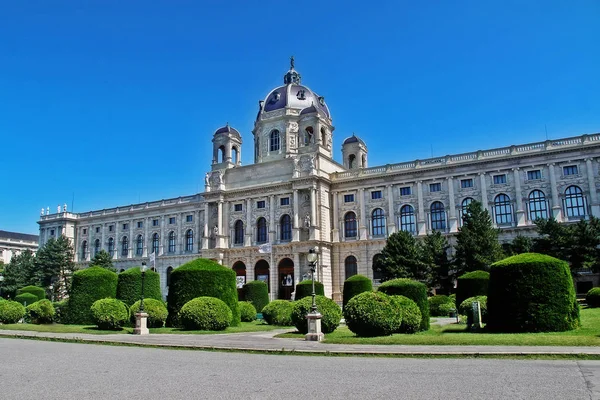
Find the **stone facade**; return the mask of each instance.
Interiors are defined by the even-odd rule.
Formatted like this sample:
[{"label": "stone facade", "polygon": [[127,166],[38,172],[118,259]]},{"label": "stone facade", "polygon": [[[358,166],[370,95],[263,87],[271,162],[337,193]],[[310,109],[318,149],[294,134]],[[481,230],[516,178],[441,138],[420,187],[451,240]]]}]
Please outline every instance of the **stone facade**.
[{"label": "stone facade", "polygon": [[0,259],[4,264],[8,264],[11,260],[12,257],[20,254],[26,250],[30,250],[35,253],[38,248],[39,237],[36,235],[24,234],[15,232],[1,231],[0,229]]}]

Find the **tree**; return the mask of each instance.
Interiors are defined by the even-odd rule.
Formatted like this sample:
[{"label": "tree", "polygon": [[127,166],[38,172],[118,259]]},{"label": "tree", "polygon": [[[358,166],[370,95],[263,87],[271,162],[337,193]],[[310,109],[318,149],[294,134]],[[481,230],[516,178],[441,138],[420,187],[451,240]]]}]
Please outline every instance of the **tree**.
[{"label": "tree", "polygon": [[3,297],[9,297],[14,298],[18,289],[22,287],[30,285],[39,286],[41,282],[41,276],[40,272],[36,267],[34,253],[30,250],[26,250],[21,253],[12,257],[10,263],[4,266],[2,288]]},{"label": "tree", "polygon": [[449,245],[447,239],[438,231],[436,231],[426,236],[421,244],[422,254],[421,253],[422,260],[426,266],[426,270],[431,271],[431,278],[425,283],[430,287],[440,286],[444,290],[449,290],[451,285],[449,280],[450,264],[448,253]]},{"label": "tree", "polygon": [[93,258],[90,263],[91,266],[98,266],[116,273],[116,269],[113,266],[112,259],[111,255],[105,250],[100,250]]},{"label": "tree", "polygon": [[43,247],[38,250],[35,262],[41,272],[42,278],[42,286],[47,287],[52,286],[52,292],[54,300],[62,300],[66,295],[69,289],[73,273],[76,269],[73,259],[74,255],[73,248],[68,238],[61,236],[58,239],[50,238]]},{"label": "tree", "polygon": [[532,238],[520,235],[517,235],[510,244],[510,251],[512,255],[514,255],[531,252],[533,247],[533,242]]},{"label": "tree", "polygon": [[456,276],[460,276],[467,272],[478,270],[486,270],[493,263],[503,258],[503,252],[501,246],[498,241],[498,230],[493,227],[491,218],[488,211],[483,208],[480,202],[474,201],[469,204],[463,217],[463,224],[456,237],[456,244],[455,248],[456,254],[454,263]]},{"label": "tree", "polygon": [[430,266],[422,261],[422,249],[420,244],[409,232],[402,231],[391,234],[388,238],[386,244],[376,262],[376,267],[381,271],[382,275],[381,282],[397,278],[407,278],[424,281],[431,281],[431,275]]}]

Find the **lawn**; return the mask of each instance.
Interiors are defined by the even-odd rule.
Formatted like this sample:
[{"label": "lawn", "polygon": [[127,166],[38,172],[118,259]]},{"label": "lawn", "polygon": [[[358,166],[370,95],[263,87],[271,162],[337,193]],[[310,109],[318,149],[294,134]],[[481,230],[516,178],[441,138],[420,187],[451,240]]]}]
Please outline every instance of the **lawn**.
[{"label": "lawn", "polygon": [[[442,326],[436,325],[433,318],[431,330],[414,334],[396,334],[389,336],[369,338],[356,337],[346,326],[341,326],[332,333],[325,335],[325,343],[350,344],[377,344],[386,345],[390,344],[405,345],[501,345],[524,346],[600,346],[600,308],[583,308],[581,312],[582,327],[576,330],[564,332],[540,333],[499,334],[482,332],[478,333],[465,332],[465,325],[450,325]],[[297,333],[286,333],[276,336],[284,338],[300,338],[305,335]]]}]

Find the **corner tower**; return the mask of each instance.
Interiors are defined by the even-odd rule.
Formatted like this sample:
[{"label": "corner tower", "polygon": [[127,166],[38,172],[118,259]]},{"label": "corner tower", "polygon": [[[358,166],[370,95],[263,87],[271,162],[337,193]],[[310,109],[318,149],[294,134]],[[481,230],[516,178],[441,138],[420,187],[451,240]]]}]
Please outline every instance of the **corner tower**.
[{"label": "corner tower", "polygon": [[367,154],[368,152],[367,147],[363,140],[353,134],[352,136],[344,140],[342,147],[343,164],[348,170],[363,168],[367,168]]},{"label": "corner tower", "polygon": [[216,130],[213,136],[213,149],[212,170],[230,168],[241,165],[241,149],[242,141],[240,133],[234,128],[230,127],[227,122],[226,126],[220,128]]}]

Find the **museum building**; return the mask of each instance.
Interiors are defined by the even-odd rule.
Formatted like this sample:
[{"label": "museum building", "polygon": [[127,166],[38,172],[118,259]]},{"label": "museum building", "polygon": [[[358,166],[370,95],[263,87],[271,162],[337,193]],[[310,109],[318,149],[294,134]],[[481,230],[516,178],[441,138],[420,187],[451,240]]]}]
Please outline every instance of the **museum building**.
[{"label": "museum building", "polygon": [[[214,259],[236,271],[239,283],[259,279],[268,282],[271,298],[289,299],[296,283],[310,276],[306,254],[313,247],[319,255],[316,278],[324,284],[327,295],[339,302],[345,278],[358,273],[378,280],[373,264],[390,234],[402,229],[420,237],[437,230],[452,236],[458,231],[465,208],[472,200],[480,201],[489,212],[502,240],[507,242],[519,234],[534,235],[534,219],[553,217],[561,222],[576,221],[591,215],[600,217],[598,193],[600,149],[600,133],[371,167],[368,166],[368,148],[362,139],[353,134],[343,141],[341,164],[333,160],[332,138],[334,127],[330,110],[324,98],[303,84],[292,59],[291,67],[284,76],[283,85],[275,88],[261,101],[253,130],[254,164],[241,166],[242,134],[229,124],[214,131],[212,164],[205,178],[205,191],[192,195],[81,213],[68,212],[65,205],[54,213],[41,211],[39,241],[41,247],[49,238],[65,235],[73,241],[76,262],[86,267],[95,253],[103,249],[112,254],[116,270],[126,270],[145,261],[160,274],[163,293],[167,294],[171,270],[197,257]],[[148,262],[153,253],[156,257],[153,263]]]}]

